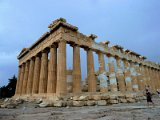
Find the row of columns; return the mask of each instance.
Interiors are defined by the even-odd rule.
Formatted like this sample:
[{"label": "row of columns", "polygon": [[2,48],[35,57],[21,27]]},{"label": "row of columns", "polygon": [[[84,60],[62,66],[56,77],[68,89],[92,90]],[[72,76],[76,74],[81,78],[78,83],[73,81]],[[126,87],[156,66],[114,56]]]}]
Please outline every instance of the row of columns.
[{"label": "row of columns", "polygon": [[[17,95],[45,94],[47,93],[49,95],[55,93],[58,95],[66,94],[67,90],[66,71],[66,41],[63,40],[58,43],[58,53],[57,50],[57,46],[53,44],[50,46],[49,50],[47,49],[43,50],[43,51],[21,65],[19,67],[18,78],[16,90]],[[149,85],[155,90],[160,87],[160,71],[153,68],[136,63],[117,57],[107,54],[108,59],[109,73],[110,91],[118,91],[118,90],[123,92],[128,91],[136,91],[134,92],[140,91],[144,89],[145,85]],[[80,46],[76,45],[73,45],[73,93],[81,93],[81,75],[80,54]],[[96,92],[97,84],[94,68],[94,64],[93,53],[92,49],[85,49],[87,52],[87,76],[88,88],[88,92]],[[100,79],[100,83],[103,87],[101,87],[101,92],[106,92],[109,90],[107,81],[108,79],[103,73],[106,71],[105,68],[104,54],[102,52],[98,52],[99,68],[99,73],[103,75]],[[50,51],[50,57],[48,62],[48,51]],[[115,59],[117,66],[117,71],[115,68]],[[123,61],[124,66],[121,65]]]}]

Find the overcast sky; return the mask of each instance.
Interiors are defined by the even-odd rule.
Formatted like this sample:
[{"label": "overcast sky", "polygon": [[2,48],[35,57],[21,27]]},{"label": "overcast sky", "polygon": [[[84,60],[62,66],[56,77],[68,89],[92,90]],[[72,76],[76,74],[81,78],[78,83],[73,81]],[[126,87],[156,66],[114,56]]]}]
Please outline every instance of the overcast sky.
[{"label": "overcast sky", "polygon": [[8,78],[12,77],[15,74],[17,77],[17,73],[18,63],[17,56],[23,47],[28,47],[32,44],[44,33],[48,30],[47,26],[54,20],[60,17],[64,17],[68,22],[78,27],[79,31],[87,35],[92,33],[97,35],[99,37],[95,40],[98,42],[108,40],[111,42],[111,45],[115,44],[119,44],[125,48],[130,49],[147,57],[150,61],[160,62],[160,0],[0,0],[0,86],[8,84]]}]

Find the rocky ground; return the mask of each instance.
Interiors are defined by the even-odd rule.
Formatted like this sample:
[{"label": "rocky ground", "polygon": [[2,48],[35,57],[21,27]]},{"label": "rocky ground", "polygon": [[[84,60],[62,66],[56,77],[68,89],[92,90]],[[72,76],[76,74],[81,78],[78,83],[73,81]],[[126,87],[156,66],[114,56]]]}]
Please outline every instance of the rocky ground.
[{"label": "rocky ground", "polygon": [[0,120],[160,120],[160,98],[156,97],[155,95],[153,101],[155,102],[155,106],[152,106],[148,107],[145,100],[135,103],[122,103],[113,105],[101,106],[94,106],[74,107],[63,107],[59,108],[57,107],[53,107],[39,108],[36,103],[30,102],[24,102],[23,104],[19,104],[16,108],[9,107],[11,108],[0,108]]}]

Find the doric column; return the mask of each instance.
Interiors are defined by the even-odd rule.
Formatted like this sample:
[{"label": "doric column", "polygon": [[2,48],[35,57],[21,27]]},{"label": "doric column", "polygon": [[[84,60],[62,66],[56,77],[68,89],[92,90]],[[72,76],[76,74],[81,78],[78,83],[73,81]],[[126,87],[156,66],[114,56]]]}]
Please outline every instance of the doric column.
[{"label": "doric column", "polygon": [[39,90],[39,94],[43,94],[47,92],[47,86],[48,72],[48,51],[47,50],[43,50],[42,52],[41,65],[40,75]]},{"label": "doric column", "polygon": [[15,95],[19,95],[19,91],[20,83],[20,79],[22,68],[22,66],[19,66],[18,69],[18,77],[16,86],[16,90]]},{"label": "doric column", "polygon": [[126,90],[128,91],[132,91],[132,81],[130,71],[129,62],[126,60],[124,60],[124,73],[126,86]]},{"label": "doric column", "polygon": [[146,66],[142,66],[144,67],[144,73],[145,77],[144,86],[146,86],[150,85],[151,81],[151,76],[150,75],[148,66],[144,65]]},{"label": "doric column", "polygon": [[58,47],[58,57],[57,72],[57,81],[56,94],[59,95],[63,95],[67,93],[67,88],[66,73],[66,41],[63,40],[59,42]]},{"label": "doric column", "polygon": [[148,75],[147,76],[149,79],[150,83],[149,87],[150,86],[153,91],[154,89],[153,77],[152,68],[148,66],[147,67]]},{"label": "doric column", "polygon": [[159,83],[158,87],[160,90],[160,70],[159,69],[157,70],[158,82]]},{"label": "doric column", "polygon": [[158,88],[159,90],[160,88],[160,75],[159,70],[158,68],[156,72],[157,76]]},{"label": "doric column", "polygon": [[73,74],[72,72],[73,78],[73,93],[80,93],[81,91],[81,71],[80,56],[80,50],[79,46],[75,45],[73,47]]},{"label": "doric column", "polygon": [[22,90],[22,94],[26,94],[27,88],[28,75],[29,71],[29,61],[27,61],[25,66],[24,75],[23,86]]},{"label": "doric column", "polygon": [[100,92],[108,92],[108,85],[107,80],[108,82],[108,77],[106,76],[105,67],[104,54],[101,52],[96,53],[98,54],[99,68],[99,73],[98,77],[100,81]]},{"label": "doric column", "polygon": [[23,95],[22,94],[23,84],[24,75],[25,67],[25,63],[23,63],[22,66],[22,70],[20,78],[20,82],[19,87],[20,85],[19,90],[19,94]]},{"label": "doric column", "polygon": [[137,92],[139,89],[138,83],[137,80],[137,73],[135,68],[135,64],[137,64],[131,61],[130,62],[130,70],[132,82],[132,87],[133,91]]},{"label": "doric column", "polygon": [[56,93],[56,87],[57,79],[57,75],[56,77],[57,73],[56,74],[57,70],[56,72],[57,68],[57,47],[55,45],[51,45],[50,48],[50,56],[48,68],[48,79],[47,92],[48,94],[52,93]]},{"label": "doric column", "polygon": [[159,84],[158,82],[158,78],[156,70],[156,68],[153,69],[154,74],[155,78],[154,76],[154,80],[156,91],[158,88],[158,84]]},{"label": "doric column", "polygon": [[[142,91],[143,91],[146,85],[147,85],[146,81],[146,74],[144,69],[144,65],[140,64],[138,69],[137,70],[138,74],[137,78],[138,80],[139,90]],[[145,82],[146,84],[144,84]]]},{"label": "doric column", "polygon": [[156,87],[155,76],[154,68],[152,68],[152,82],[153,80],[152,84],[153,82],[153,87],[154,89],[152,90],[156,91]]},{"label": "doric column", "polygon": [[117,87],[117,83],[115,71],[114,62],[114,57],[111,55],[106,55],[108,56],[108,60],[109,72],[109,78],[111,91],[113,92],[118,90]]},{"label": "doric column", "polygon": [[94,63],[93,54],[91,49],[88,49],[87,52],[87,71],[88,85],[88,92],[96,92],[97,85],[96,80],[94,69]]},{"label": "doric column", "polygon": [[117,80],[119,85],[119,89],[121,92],[125,92],[126,88],[125,87],[125,80],[122,66],[122,62],[121,58],[117,57],[116,56],[117,69],[117,73],[116,77],[117,75]]},{"label": "doric column", "polygon": [[38,94],[39,85],[40,77],[41,61],[41,57],[39,53],[35,58],[35,64],[34,69],[33,82],[32,94]]},{"label": "doric column", "polygon": [[34,68],[34,62],[35,64],[34,58],[32,58],[30,59],[29,72],[28,76],[27,89],[27,94],[32,94],[33,78]]}]

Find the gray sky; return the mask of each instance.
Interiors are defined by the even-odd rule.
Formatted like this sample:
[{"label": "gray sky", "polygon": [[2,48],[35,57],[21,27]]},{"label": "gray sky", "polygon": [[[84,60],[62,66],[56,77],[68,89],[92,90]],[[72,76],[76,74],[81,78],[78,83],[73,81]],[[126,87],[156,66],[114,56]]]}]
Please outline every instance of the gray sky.
[{"label": "gray sky", "polygon": [[17,76],[18,61],[16,58],[19,53],[23,47],[29,47],[33,43],[44,33],[48,30],[47,26],[54,20],[60,17],[66,18],[68,22],[78,27],[80,32],[87,34],[93,33],[99,37],[95,40],[98,42],[105,40],[110,40],[111,45],[118,44],[124,47],[132,50],[145,56],[150,60],[157,62],[160,62],[160,4],[160,0],[42,0],[28,0],[24,1],[20,0],[0,0],[0,86],[4,85],[8,83],[8,78],[12,77],[15,73]]}]

